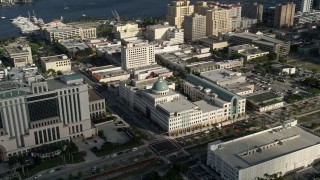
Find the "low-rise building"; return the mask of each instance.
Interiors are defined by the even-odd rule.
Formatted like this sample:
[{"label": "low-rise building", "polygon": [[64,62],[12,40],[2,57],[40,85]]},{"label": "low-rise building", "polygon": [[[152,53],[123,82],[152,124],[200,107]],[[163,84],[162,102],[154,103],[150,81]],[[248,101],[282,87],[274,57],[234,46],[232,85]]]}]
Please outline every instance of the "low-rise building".
[{"label": "low-rise building", "polygon": [[151,65],[153,66],[145,67],[144,67],[140,69],[134,70],[133,75],[136,80],[140,80],[153,78],[161,76],[164,77],[171,77],[173,74],[173,72],[166,68],[158,65]]},{"label": "low-rise building", "polygon": [[266,51],[261,51],[257,46],[248,44],[244,44],[242,45],[241,45],[229,47],[228,52],[229,57],[231,57],[236,54],[238,54],[245,58],[246,60],[250,60],[261,56],[264,56],[270,53]]},{"label": "low-rise building", "polygon": [[106,110],[105,99],[98,94],[95,90],[91,89],[88,90],[89,98],[89,107],[90,115],[91,119],[95,119],[105,117],[106,115]]},{"label": "low-rise building", "polygon": [[244,180],[265,178],[267,175],[279,177],[300,169],[311,165],[318,161],[320,156],[320,139],[318,134],[297,125],[297,120],[284,122],[283,125],[235,139],[229,141],[223,142],[220,140],[208,144],[207,155],[207,165],[220,175],[221,179],[228,180]]},{"label": "low-rise building", "polygon": [[112,65],[108,65],[110,66],[97,67],[99,68],[91,69],[90,71],[93,78],[97,81],[101,83],[106,83],[119,81],[128,80],[131,74],[126,71],[122,70],[122,68],[120,67],[116,67]]},{"label": "low-rise building", "polygon": [[199,73],[213,70],[218,69],[221,67],[214,62],[210,61],[205,61],[203,62],[199,62],[195,63],[185,66],[185,70],[189,73]]},{"label": "low-rise building", "polygon": [[[137,110],[145,115],[167,132],[169,136],[176,135],[184,135],[192,132],[196,129],[206,129],[212,125],[222,124],[224,125],[227,120],[232,118],[235,119],[238,114],[238,107],[239,106],[230,108],[231,104],[219,98],[210,98],[206,100],[200,100],[196,102],[192,102],[188,100],[183,96],[168,87],[170,87],[161,76],[152,86],[144,86],[143,89],[131,86],[124,82],[120,83],[119,90],[120,97]],[[235,99],[233,103],[236,106],[238,97],[234,97]],[[240,109],[239,114],[243,114],[242,109]],[[244,100],[240,99],[241,103]]]},{"label": "low-rise building", "polygon": [[151,25],[147,26],[143,33],[144,37],[145,38],[150,41],[161,40],[167,40],[167,33],[169,29],[176,28],[173,26],[171,26],[167,23],[163,23],[165,24],[161,24]]},{"label": "low-rise building", "polygon": [[70,60],[67,55],[63,54],[59,55],[45,57],[41,57],[41,63],[43,70],[47,71],[50,69],[55,70],[57,73],[58,71],[65,72],[70,72],[71,70],[71,64]]},{"label": "low-rise building", "polygon": [[296,73],[296,68],[292,66],[288,65],[277,64],[273,64],[271,67],[271,69],[272,67],[271,72],[277,75],[282,75],[284,74],[291,75]]},{"label": "low-rise building", "polygon": [[280,108],[284,106],[283,97],[270,92],[266,92],[262,91],[263,92],[258,92],[245,96],[247,100],[247,108],[260,112],[265,112]]},{"label": "low-rise building", "polygon": [[96,28],[94,27],[79,26],[69,25],[65,24],[58,20],[54,20],[53,22],[45,25],[40,28],[42,28],[44,37],[50,42],[57,42],[61,40],[72,39],[84,39],[97,38],[96,32]]},{"label": "low-rise building", "polygon": [[192,74],[188,74],[184,83],[184,87],[183,89],[185,94],[187,94],[189,98],[193,101],[206,100],[212,102],[223,109],[223,113],[221,118],[219,122],[222,125],[230,124],[245,116],[246,103],[246,99],[239,96],[213,83]]},{"label": "low-rise building", "polygon": [[121,39],[133,37],[137,37],[142,35],[142,31],[141,30],[138,26],[138,24],[134,23],[128,23],[124,24],[118,24],[114,25],[113,32],[114,32],[114,36],[119,40]]},{"label": "low-rise building", "polygon": [[222,49],[226,47],[228,47],[229,43],[228,45],[228,41],[222,40],[220,40],[216,38],[212,37],[207,37],[209,38],[203,38],[199,40],[202,44],[211,48],[214,50],[216,49],[217,50]]},{"label": "low-rise building", "polygon": [[250,94],[252,94],[254,91],[254,85],[249,83],[238,83],[234,84],[228,84],[223,86],[223,87],[232,92],[240,96],[244,96]]},{"label": "low-rise building", "polygon": [[60,40],[59,43],[60,44],[67,49],[68,53],[68,56],[71,57],[75,57],[75,55],[78,51],[82,51],[89,48],[83,41],[79,40]]},{"label": "low-rise building", "polygon": [[219,61],[221,62],[216,62],[217,66],[218,64],[219,69],[230,69],[238,67],[242,67],[243,65],[243,61],[240,57],[240,59],[229,60]]},{"label": "low-rise building", "polygon": [[32,53],[31,48],[26,44],[12,44],[8,46],[5,46],[4,48],[6,52],[9,59],[10,58],[13,63],[14,67],[22,67],[33,64]]},{"label": "low-rise building", "polygon": [[219,69],[210,71],[200,73],[200,77],[216,84],[220,86],[224,86],[232,84],[242,83],[246,82],[246,76],[243,76],[242,73],[236,72],[231,71],[227,69]]},{"label": "low-rise building", "polygon": [[271,53],[275,53],[280,57],[287,57],[290,51],[290,47],[291,43],[290,41],[285,41],[279,40],[267,35],[263,35],[263,33],[259,32],[255,34],[251,33],[247,32],[233,34],[232,38],[232,42],[236,45],[251,44],[258,46],[261,50],[270,52]]}]

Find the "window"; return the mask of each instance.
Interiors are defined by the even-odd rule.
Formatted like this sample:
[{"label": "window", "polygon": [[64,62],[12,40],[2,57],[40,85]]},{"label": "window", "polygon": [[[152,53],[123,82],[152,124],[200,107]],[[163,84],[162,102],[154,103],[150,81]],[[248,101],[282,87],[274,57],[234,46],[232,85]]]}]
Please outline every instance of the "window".
[{"label": "window", "polygon": [[38,136],[37,132],[34,132],[34,136],[36,145],[39,144],[38,140]]},{"label": "window", "polygon": [[57,139],[60,139],[59,127],[56,127],[57,137]]},{"label": "window", "polygon": [[40,143],[43,143],[42,135],[42,131],[39,131],[39,135]]},{"label": "window", "polygon": [[44,142],[45,142],[49,141],[47,139],[47,135],[46,130],[43,130]]}]

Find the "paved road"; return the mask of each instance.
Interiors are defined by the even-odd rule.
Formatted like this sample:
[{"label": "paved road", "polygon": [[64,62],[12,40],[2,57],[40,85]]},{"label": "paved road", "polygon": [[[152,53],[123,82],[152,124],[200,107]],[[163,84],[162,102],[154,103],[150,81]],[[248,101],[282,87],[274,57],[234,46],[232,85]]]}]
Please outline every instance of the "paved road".
[{"label": "paved road", "polygon": [[[50,179],[56,179],[60,177],[67,178],[68,178],[69,174],[77,175],[80,170],[84,175],[88,173],[91,173],[91,169],[94,167],[102,167],[106,164],[111,165],[111,164],[116,162],[118,163],[129,158],[143,153],[149,150],[147,146],[145,144],[144,146],[140,146],[137,151],[124,154],[117,156],[117,157],[105,159],[101,158],[95,161],[78,163],[79,164],[74,164],[62,167],[62,170],[54,172],[50,174],[48,173],[49,169],[40,173],[43,175],[39,178],[39,180]],[[34,179],[34,175],[33,177],[28,178],[29,180]]]}]

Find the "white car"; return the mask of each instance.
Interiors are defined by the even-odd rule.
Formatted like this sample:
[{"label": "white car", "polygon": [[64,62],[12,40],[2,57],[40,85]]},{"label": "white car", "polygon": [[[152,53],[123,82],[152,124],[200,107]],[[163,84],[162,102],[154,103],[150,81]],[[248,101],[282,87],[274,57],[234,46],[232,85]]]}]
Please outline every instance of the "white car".
[{"label": "white car", "polygon": [[50,174],[56,171],[53,169],[49,171]]},{"label": "white car", "polygon": [[139,150],[137,149],[139,148],[135,147],[131,150],[134,151]]},{"label": "white car", "polygon": [[114,153],[114,155],[113,153],[111,157],[116,157],[117,155],[117,153]]},{"label": "white car", "polygon": [[37,179],[43,175],[39,174],[35,176],[34,179]]}]

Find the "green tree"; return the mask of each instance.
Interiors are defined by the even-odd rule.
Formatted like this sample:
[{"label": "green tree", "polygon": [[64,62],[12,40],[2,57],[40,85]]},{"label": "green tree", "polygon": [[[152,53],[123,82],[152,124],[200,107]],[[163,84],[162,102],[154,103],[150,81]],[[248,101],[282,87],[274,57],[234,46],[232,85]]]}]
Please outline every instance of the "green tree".
[{"label": "green tree", "polygon": [[69,180],[74,180],[74,178],[72,174],[69,174],[68,179]]},{"label": "green tree", "polygon": [[161,179],[159,174],[157,174],[159,173],[155,171],[151,171],[151,172],[147,174],[144,178],[146,180],[154,180]]},{"label": "green tree", "polygon": [[83,174],[80,170],[78,173],[78,178],[81,179],[83,178]]}]

